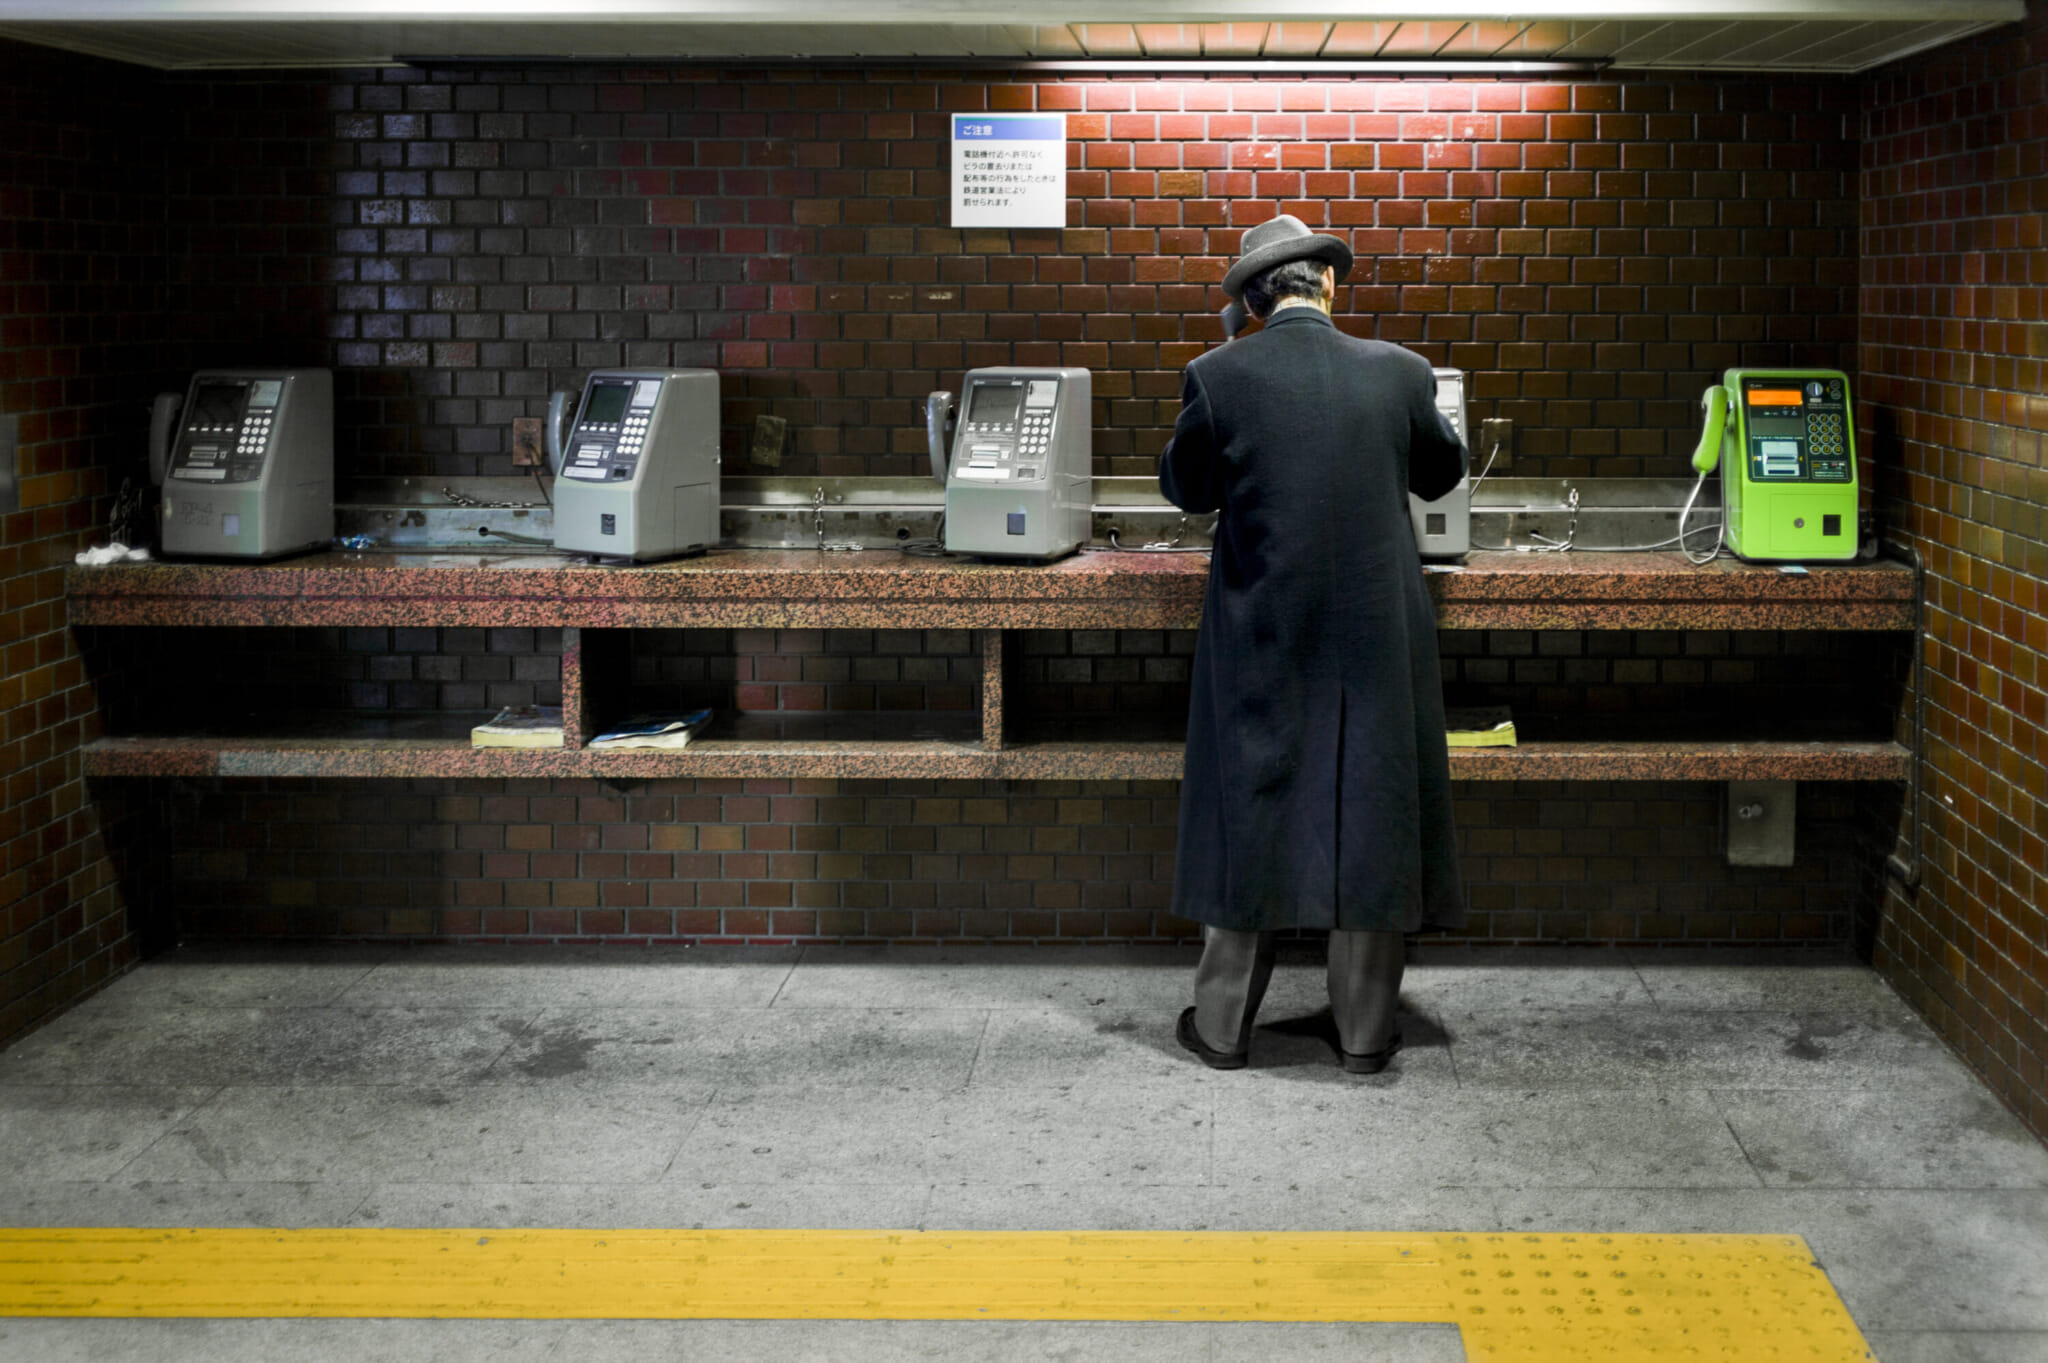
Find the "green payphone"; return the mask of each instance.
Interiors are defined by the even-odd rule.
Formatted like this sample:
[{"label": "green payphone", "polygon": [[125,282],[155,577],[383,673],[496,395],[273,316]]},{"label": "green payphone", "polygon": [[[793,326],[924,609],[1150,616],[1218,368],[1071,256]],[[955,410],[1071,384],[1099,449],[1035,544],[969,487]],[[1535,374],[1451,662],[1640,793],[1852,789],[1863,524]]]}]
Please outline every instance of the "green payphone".
[{"label": "green payphone", "polygon": [[1724,543],[1739,557],[1753,561],[1844,561],[1856,558],[1859,545],[1859,500],[1849,382],[1840,370],[1732,369],[1702,396],[1706,424],[1691,463],[1702,476],[1721,468]]}]

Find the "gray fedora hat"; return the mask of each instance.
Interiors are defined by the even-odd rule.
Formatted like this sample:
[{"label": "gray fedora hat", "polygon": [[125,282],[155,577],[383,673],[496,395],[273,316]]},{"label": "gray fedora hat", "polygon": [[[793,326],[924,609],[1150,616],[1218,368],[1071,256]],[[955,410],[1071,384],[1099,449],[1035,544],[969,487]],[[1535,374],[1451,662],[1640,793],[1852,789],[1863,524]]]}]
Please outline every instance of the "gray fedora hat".
[{"label": "gray fedora hat", "polygon": [[1302,221],[1290,214],[1283,214],[1245,231],[1241,243],[1241,255],[1224,277],[1222,286],[1229,299],[1240,300],[1245,283],[1267,269],[1294,260],[1317,259],[1332,267],[1339,282],[1347,275],[1354,259],[1351,247],[1336,237],[1312,232]]}]

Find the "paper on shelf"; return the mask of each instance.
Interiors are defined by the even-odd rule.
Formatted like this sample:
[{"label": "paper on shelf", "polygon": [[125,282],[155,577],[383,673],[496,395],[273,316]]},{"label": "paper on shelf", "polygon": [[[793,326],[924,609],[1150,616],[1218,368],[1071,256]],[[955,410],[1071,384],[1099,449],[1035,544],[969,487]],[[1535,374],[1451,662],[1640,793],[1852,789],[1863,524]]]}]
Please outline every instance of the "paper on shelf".
[{"label": "paper on shelf", "polygon": [[472,747],[546,748],[563,746],[562,708],[558,706],[511,706],[500,710],[491,720],[471,728]]}]

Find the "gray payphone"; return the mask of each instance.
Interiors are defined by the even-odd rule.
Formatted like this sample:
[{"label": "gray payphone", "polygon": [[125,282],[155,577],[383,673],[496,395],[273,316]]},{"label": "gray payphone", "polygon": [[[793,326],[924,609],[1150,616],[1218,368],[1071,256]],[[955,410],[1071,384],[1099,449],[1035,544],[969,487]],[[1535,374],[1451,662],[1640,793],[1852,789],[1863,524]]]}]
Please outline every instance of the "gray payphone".
[{"label": "gray payphone", "polygon": [[946,491],[944,548],[951,551],[984,556],[1051,559],[1073,552],[1091,536],[1092,493],[1092,379],[1088,369],[997,367],[971,370],[964,374],[960,416],[953,420],[951,392],[933,392],[927,400],[927,436],[934,477]]},{"label": "gray payphone", "polygon": [[[1456,487],[1432,502],[1410,495],[1411,520],[1419,551],[1424,558],[1445,558],[1465,555],[1470,549],[1470,517],[1471,479],[1469,470]],[[1436,407],[1448,419],[1469,452],[1464,371],[1448,368],[1433,369],[1436,382]]]},{"label": "gray payphone", "polygon": [[562,418],[571,395],[560,391],[552,396],[546,434],[550,464],[554,471],[553,540],[556,549],[635,562],[704,551],[719,540],[720,484],[718,377],[714,370],[598,370],[587,376],[567,438],[562,436]]},{"label": "gray payphone", "polygon": [[325,369],[276,370],[205,370],[193,375],[185,394],[163,393],[156,399],[150,433],[151,480],[161,487],[160,547],[168,555],[265,559],[329,544],[334,534],[333,418],[332,375]]}]

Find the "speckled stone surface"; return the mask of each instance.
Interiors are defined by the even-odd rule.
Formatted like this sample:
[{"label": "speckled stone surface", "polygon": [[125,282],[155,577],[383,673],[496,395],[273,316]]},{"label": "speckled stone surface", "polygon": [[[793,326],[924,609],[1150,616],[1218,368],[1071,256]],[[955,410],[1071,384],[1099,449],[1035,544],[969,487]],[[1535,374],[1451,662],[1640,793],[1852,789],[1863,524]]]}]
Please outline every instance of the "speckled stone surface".
[{"label": "speckled stone surface", "polygon": [[1004,652],[1004,631],[996,628],[979,632],[978,642],[981,664],[981,741],[984,748],[999,749],[1004,746],[1003,708],[1005,659]]},{"label": "speckled stone surface", "polygon": [[1028,566],[919,558],[886,551],[825,555],[813,551],[744,549],[638,567],[597,567],[546,554],[503,556],[326,553],[271,565],[123,564],[133,572],[73,568],[67,576],[73,623],[119,625],[349,625],[778,628],[1183,628],[1197,621],[1207,568],[1206,557],[1103,553]]},{"label": "speckled stone surface", "polygon": [[1786,572],[1779,565],[1749,564],[1729,557],[1695,566],[1676,553],[1493,553],[1471,554],[1463,567],[1432,568],[1428,576],[1441,627],[1469,629],[1599,629],[1896,630],[1914,627],[1914,583],[1911,569],[1891,561],[1809,567],[1805,572]]},{"label": "speckled stone surface", "polygon": [[1881,781],[1905,779],[1909,754],[1897,743],[1878,741],[1559,741],[1499,749],[1453,749],[1450,769],[1454,780],[1732,781],[1736,780]]},{"label": "speckled stone surface", "polygon": [[562,709],[565,747],[580,748],[596,733],[591,690],[587,683],[586,654],[582,630],[570,627],[563,630],[561,663]]},{"label": "speckled stone surface", "polygon": [[[474,749],[458,741],[409,742],[338,739],[227,740],[175,738],[106,738],[85,749],[89,776],[294,777],[362,779],[556,777],[627,779],[707,778],[1121,780],[1178,780],[1182,773],[1182,745],[1169,742],[1029,742],[1001,748],[943,740],[742,742],[706,739],[680,751],[593,751],[573,749]],[[1452,750],[1451,769],[1454,780],[1712,781],[1770,779],[1860,781],[1904,779],[1908,757],[1903,747],[1887,742],[1553,742],[1506,749]]]},{"label": "speckled stone surface", "polygon": [[[462,738],[270,737],[114,737],[87,747],[88,775],[373,778],[907,778],[1175,780],[1182,774],[1182,745],[1168,740],[1020,741],[1004,724],[1005,629],[1185,628],[1197,624],[1209,566],[1206,556],[1093,552],[1039,567],[896,556],[737,549],[645,568],[596,568],[541,554],[505,557],[326,554],[273,565],[133,565],[68,572],[73,621],[90,625],[386,625],[563,626],[564,748],[539,750],[473,749]],[[980,707],[955,734],[909,739],[704,739],[681,751],[589,751],[583,747],[599,714],[593,698],[625,666],[619,629],[627,626],[976,628],[982,661]],[[1447,628],[1901,629],[1911,627],[1913,577],[1897,564],[1859,565],[1794,574],[1728,560],[1697,568],[1676,555],[1477,555],[1459,570],[1432,569],[1428,579]],[[1511,750],[1454,750],[1453,777],[1465,780],[1891,780],[1904,776],[1907,754],[1893,743],[1679,742],[1531,743]]]},{"label": "speckled stone surface", "polygon": [[[883,551],[827,555],[798,550],[735,549],[640,568],[592,566],[547,553],[502,556],[326,553],[270,564],[129,564],[67,569],[66,584],[73,624],[176,626],[283,625],[352,626],[1064,629],[1187,628],[1197,625],[1210,562],[1206,555],[1087,552],[1044,566],[917,558]],[[1459,568],[1431,570],[1428,579],[1445,628],[1792,629],[1910,629],[1914,583],[1909,569],[1887,562],[1814,568],[1803,575],[1726,559],[1695,567],[1676,554],[1480,554]]]}]

